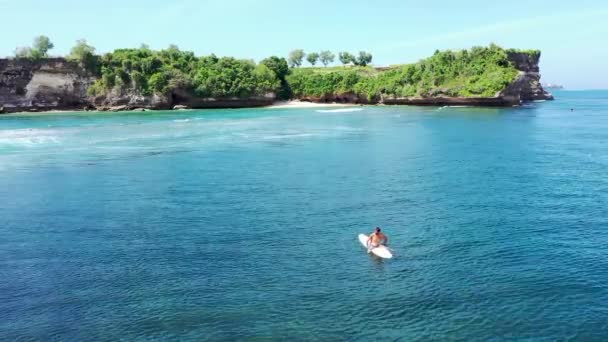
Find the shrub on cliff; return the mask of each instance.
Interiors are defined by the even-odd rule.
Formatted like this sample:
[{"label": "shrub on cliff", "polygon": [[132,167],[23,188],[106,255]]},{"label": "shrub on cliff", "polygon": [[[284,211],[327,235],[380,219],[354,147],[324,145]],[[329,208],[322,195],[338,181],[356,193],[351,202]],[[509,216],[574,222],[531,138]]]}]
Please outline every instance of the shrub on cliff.
[{"label": "shrub on cliff", "polygon": [[354,56],[347,52],[339,52],[338,57],[340,61],[343,65],[346,65],[356,60]]},{"label": "shrub on cliff", "polygon": [[355,64],[356,65],[362,66],[366,66],[372,62],[372,54],[364,51],[360,51],[358,57],[353,59],[353,61]]},{"label": "shrub on cliff", "polygon": [[352,93],[356,84],[360,81],[363,76],[360,70],[352,68],[332,71],[328,72],[317,72],[315,68],[295,69],[287,78],[293,93],[297,97],[305,97],[309,96],[316,97],[320,97],[332,94],[341,94]]},{"label": "shrub on cliff", "polygon": [[280,86],[280,83],[274,72],[269,69],[266,65],[261,64],[256,66],[253,62],[243,60],[239,60],[231,57],[225,57],[218,59],[203,59],[201,65],[198,69],[194,78],[195,91],[198,96],[205,97],[246,97],[259,95],[263,95],[268,92],[277,92]]},{"label": "shrub on cliff", "polygon": [[297,49],[290,52],[287,61],[288,59],[289,66],[293,67],[297,67],[301,66],[303,59],[305,55],[304,51],[300,49]]},{"label": "shrub on cliff", "polygon": [[306,57],[307,61],[313,66],[317,63],[320,57],[319,53],[314,52],[310,52]]},{"label": "shrub on cliff", "polygon": [[40,58],[44,58],[48,57],[48,51],[54,48],[54,45],[47,36],[42,35],[34,38],[34,41],[33,46],[31,51],[34,57],[35,58],[39,59]]},{"label": "shrub on cliff", "polygon": [[281,58],[276,56],[271,56],[261,61],[260,64],[264,65],[274,72],[280,83],[280,87],[277,94],[277,98],[283,100],[289,99],[291,96],[291,91],[288,83],[285,77],[289,74],[289,69],[288,64],[285,58]]},{"label": "shrub on cliff", "polygon": [[77,41],[75,46],[71,50],[70,54],[65,58],[78,63],[87,70],[97,75],[100,73],[100,69],[99,58],[95,53],[95,48],[92,46],[87,44],[86,40],[82,39]]},{"label": "shrub on cliff", "polygon": [[323,65],[326,66],[330,63],[333,63],[335,58],[335,55],[330,51],[327,50],[320,52],[320,60]]},{"label": "shrub on cliff", "polygon": [[285,78],[289,72],[289,68],[286,59],[275,56],[271,56],[262,60],[260,63],[261,64],[265,65],[276,74],[277,78],[281,80],[285,79]]},{"label": "shrub on cliff", "polygon": [[15,50],[15,58],[26,58],[34,60],[38,60],[48,57],[48,51],[54,48],[54,45],[47,36],[42,35],[34,38],[33,45],[32,47],[20,47]]},{"label": "shrub on cliff", "polygon": [[[340,52],[338,56],[340,62],[344,65],[351,64],[351,63],[357,66],[366,66],[371,63],[373,57],[372,54],[365,51],[360,51],[358,56],[353,55],[348,52]],[[331,60],[333,62],[333,54]]]}]

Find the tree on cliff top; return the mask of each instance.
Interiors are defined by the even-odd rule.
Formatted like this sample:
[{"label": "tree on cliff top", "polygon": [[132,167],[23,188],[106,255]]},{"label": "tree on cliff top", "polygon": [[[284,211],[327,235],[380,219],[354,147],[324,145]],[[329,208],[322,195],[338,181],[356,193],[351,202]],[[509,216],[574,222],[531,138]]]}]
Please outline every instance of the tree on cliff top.
[{"label": "tree on cliff top", "polygon": [[38,60],[42,58],[48,58],[48,51],[52,49],[54,45],[47,36],[42,35],[34,38],[33,47],[21,47],[16,49],[15,54],[16,58],[29,58],[34,60]]},{"label": "tree on cliff top", "polygon": [[360,50],[359,55],[356,59],[353,58],[354,65],[365,66],[371,63],[373,57],[372,54],[369,53],[364,51],[361,51]]},{"label": "tree on cliff top", "polygon": [[352,63],[357,66],[366,66],[371,63],[372,59],[372,54],[369,53],[364,51],[360,51],[358,56],[355,56],[347,52],[340,52],[339,55],[339,60],[340,60],[342,64],[346,65],[347,64]]},{"label": "tree on cliff top", "polygon": [[285,58],[281,58],[276,56],[272,56],[261,60],[260,64],[264,65],[274,72],[276,76],[280,82],[280,88],[277,94],[277,97],[282,100],[286,100],[291,96],[291,92],[288,84],[286,80],[289,70],[288,64]]},{"label": "tree on cliff top", "polygon": [[313,66],[316,64],[319,59],[320,56],[319,53],[313,52],[311,53],[309,53],[306,58],[309,63]]},{"label": "tree on cliff top", "polygon": [[92,46],[87,44],[87,42],[85,39],[81,39],[76,41],[76,45],[72,48],[70,54],[66,57],[69,59],[76,59],[81,60],[89,56],[94,55],[96,49]]},{"label": "tree on cliff top", "polygon": [[334,62],[335,56],[331,51],[325,50],[320,53],[320,60],[323,65],[326,66],[330,63]]},{"label": "tree on cliff top", "polygon": [[54,45],[47,36],[42,35],[34,38],[34,41],[32,50],[32,54],[36,54],[38,55],[33,57],[37,58],[36,57],[40,58],[44,58],[48,57],[48,51],[54,48]]},{"label": "tree on cliff top", "polygon": [[92,72],[98,72],[98,58],[95,54],[95,48],[87,43],[85,39],[77,40],[76,44],[71,50],[70,54],[66,58],[69,60],[75,61],[81,64],[83,67]]},{"label": "tree on cliff top", "polygon": [[301,49],[297,49],[290,52],[288,58],[288,62],[291,67],[297,67],[301,66],[303,59],[305,55],[304,51]]},{"label": "tree on cliff top", "polygon": [[356,62],[356,58],[354,56],[347,52],[339,52],[339,53],[338,57],[341,63],[345,65],[351,63],[351,62],[354,63]]},{"label": "tree on cliff top", "polygon": [[272,56],[262,60],[260,63],[265,65],[271,70],[275,73],[278,79],[285,79],[285,76],[288,74],[289,70],[287,62],[284,58],[280,58],[276,56]]}]

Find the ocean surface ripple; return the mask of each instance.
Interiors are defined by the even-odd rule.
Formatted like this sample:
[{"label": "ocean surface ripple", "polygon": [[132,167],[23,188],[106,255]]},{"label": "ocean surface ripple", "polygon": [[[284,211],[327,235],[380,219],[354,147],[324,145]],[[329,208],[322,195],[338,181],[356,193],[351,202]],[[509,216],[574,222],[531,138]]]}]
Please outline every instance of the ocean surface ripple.
[{"label": "ocean surface ripple", "polygon": [[[0,116],[0,340],[345,340],[605,340],[608,335],[608,177],[608,92],[560,92],[556,93],[557,100],[504,109],[396,107],[360,107],[333,109],[264,109],[137,113],[69,113]],[[397,258],[382,261],[365,253],[356,236],[377,226],[384,227]]]}]

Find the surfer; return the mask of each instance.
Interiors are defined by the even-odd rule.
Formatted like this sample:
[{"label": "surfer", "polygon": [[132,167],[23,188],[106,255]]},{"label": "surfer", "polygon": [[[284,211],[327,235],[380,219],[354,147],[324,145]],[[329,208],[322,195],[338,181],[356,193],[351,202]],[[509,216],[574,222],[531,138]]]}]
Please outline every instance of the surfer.
[{"label": "surfer", "polygon": [[388,239],[386,235],[381,232],[381,228],[380,227],[376,227],[373,233],[370,234],[367,242],[368,250],[368,254],[373,248],[378,247],[381,245],[386,245],[388,241]]}]

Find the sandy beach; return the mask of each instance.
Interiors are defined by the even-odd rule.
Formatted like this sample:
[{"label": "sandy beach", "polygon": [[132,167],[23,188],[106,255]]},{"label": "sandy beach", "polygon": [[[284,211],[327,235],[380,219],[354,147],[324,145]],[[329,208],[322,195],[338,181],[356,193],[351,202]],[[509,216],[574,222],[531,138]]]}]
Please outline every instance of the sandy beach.
[{"label": "sandy beach", "polygon": [[290,101],[284,101],[278,102],[265,108],[276,108],[280,109],[289,108],[311,108],[334,107],[353,107],[359,105],[340,103],[317,103],[295,100]]}]

